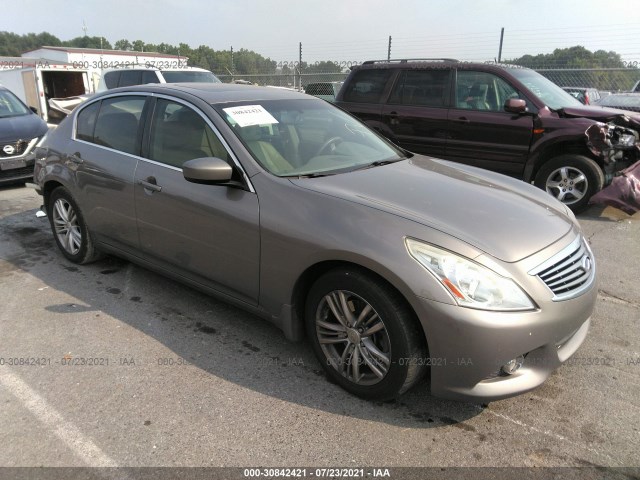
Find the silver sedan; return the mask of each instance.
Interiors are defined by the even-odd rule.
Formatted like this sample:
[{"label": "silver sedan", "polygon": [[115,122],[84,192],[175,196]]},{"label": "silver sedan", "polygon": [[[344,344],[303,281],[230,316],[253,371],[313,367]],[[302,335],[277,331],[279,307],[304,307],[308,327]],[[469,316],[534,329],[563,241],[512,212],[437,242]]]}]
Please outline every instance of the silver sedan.
[{"label": "silver sedan", "polygon": [[390,399],[404,392],[428,374],[433,395],[486,402],[519,394],[537,387],[579,348],[586,336],[596,297],[596,266],[588,244],[570,210],[534,186],[487,171],[417,155],[398,148],[343,111],[317,98],[286,90],[224,84],[142,85],[109,91],[86,102],[38,145],[35,176],[61,254],[74,263],[87,263],[106,253],[123,257],[240,306],[276,324],[291,341],[307,337],[327,375],[351,393],[370,399]]}]

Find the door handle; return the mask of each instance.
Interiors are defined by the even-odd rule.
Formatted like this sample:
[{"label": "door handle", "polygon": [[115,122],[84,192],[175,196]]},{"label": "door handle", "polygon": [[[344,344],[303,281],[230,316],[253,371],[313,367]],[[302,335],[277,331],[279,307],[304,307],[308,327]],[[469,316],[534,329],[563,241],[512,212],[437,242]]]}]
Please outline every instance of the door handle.
[{"label": "door handle", "polygon": [[137,184],[143,186],[144,189],[153,192],[160,192],[162,189],[162,187],[158,185],[156,180],[155,177],[149,177],[145,180],[138,180]]},{"label": "door handle", "polygon": [[466,124],[470,123],[470,120],[465,117],[459,117],[458,119],[454,119],[453,122],[457,123]]}]

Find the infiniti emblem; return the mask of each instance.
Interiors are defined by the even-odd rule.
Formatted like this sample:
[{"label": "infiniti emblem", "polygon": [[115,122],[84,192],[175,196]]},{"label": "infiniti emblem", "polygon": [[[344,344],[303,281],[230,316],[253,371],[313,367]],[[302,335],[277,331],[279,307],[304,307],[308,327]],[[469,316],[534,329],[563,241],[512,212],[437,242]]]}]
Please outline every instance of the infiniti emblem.
[{"label": "infiniti emblem", "polygon": [[12,155],[15,151],[15,147],[14,149],[13,145],[5,145],[3,148],[4,153],[8,154],[6,155]]},{"label": "infiniti emblem", "polygon": [[592,262],[589,256],[586,255],[582,257],[581,261],[581,265],[582,269],[586,272],[585,273],[591,272],[590,271],[592,267]]}]

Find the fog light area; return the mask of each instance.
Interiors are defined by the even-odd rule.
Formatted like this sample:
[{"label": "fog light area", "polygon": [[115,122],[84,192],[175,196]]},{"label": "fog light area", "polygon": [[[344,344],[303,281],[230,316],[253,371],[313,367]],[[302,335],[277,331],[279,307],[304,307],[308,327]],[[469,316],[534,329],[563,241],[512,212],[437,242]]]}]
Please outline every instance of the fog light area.
[{"label": "fog light area", "polygon": [[511,360],[501,367],[501,372],[507,375],[511,375],[515,373],[523,366],[524,360],[524,356],[519,356],[516,358]]}]

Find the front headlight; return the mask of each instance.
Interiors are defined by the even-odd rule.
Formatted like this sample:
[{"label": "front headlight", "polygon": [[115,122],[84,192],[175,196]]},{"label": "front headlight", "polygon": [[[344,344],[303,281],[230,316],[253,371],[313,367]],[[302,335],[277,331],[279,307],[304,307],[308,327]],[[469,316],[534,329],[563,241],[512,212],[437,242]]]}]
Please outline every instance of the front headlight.
[{"label": "front headlight", "polygon": [[503,277],[484,266],[451,252],[410,238],[406,238],[406,246],[409,253],[413,258],[435,275],[453,296],[458,305],[478,309],[500,311],[529,310],[537,308],[522,289],[511,279]]}]

